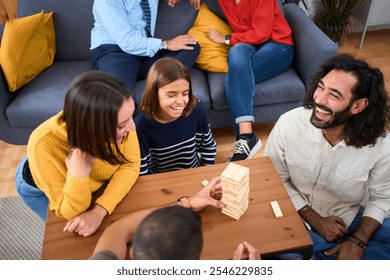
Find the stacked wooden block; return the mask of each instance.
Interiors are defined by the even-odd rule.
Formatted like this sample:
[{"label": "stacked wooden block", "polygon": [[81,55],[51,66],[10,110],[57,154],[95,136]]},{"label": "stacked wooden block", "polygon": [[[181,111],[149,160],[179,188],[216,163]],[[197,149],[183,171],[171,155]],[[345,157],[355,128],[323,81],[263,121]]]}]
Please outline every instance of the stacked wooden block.
[{"label": "stacked wooden block", "polygon": [[226,205],[222,210],[222,214],[223,213],[234,218],[235,219],[239,220],[246,210],[247,210],[249,202],[249,168],[241,166],[232,162],[225,168],[221,175],[222,192],[223,192],[221,201]]}]

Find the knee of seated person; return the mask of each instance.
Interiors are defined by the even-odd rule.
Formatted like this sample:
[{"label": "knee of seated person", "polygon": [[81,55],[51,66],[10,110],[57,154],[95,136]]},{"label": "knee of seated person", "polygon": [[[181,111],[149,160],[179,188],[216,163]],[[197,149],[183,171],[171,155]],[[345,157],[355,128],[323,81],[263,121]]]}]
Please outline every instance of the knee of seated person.
[{"label": "knee of seated person", "polygon": [[243,43],[238,43],[238,44],[231,46],[231,47],[228,54],[229,59],[236,58],[238,57],[236,56],[242,55],[242,54],[247,52],[249,48],[250,49],[254,47],[253,46],[249,44]]}]

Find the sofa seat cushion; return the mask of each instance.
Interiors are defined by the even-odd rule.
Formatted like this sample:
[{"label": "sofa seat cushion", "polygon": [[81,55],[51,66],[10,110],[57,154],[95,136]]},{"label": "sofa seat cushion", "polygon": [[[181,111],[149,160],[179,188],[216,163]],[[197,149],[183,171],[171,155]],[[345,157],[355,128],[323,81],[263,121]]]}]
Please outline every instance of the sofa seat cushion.
[{"label": "sofa seat cushion", "polygon": [[[204,72],[198,69],[194,68],[192,68],[190,72],[191,78],[192,88],[193,92],[197,99],[199,99],[203,102],[206,107],[207,110],[210,110],[211,104],[210,96],[209,91],[207,84],[207,80],[205,75]],[[146,80],[142,80],[142,81],[137,82],[135,92],[135,100],[138,105],[139,105],[143,95]]]},{"label": "sofa seat cushion", "polygon": [[[255,90],[256,92],[254,98],[254,107],[274,104],[296,102],[302,102],[305,91],[305,86],[292,67],[290,67],[286,72],[262,83],[257,84]],[[224,80],[225,74],[221,73],[212,73],[207,73],[210,93],[211,91],[211,101],[213,110],[229,110],[229,108],[224,89]]]},{"label": "sofa seat cushion", "polygon": [[90,62],[88,61],[70,61],[66,62],[56,62],[49,68],[45,70],[31,82],[19,90],[13,101],[8,106],[6,109],[6,114],[10,124],[14,127],[35,127],[37,126],[50,117],[54,115],[63,109],[64,99],[67,89],[74,78],[81,73],[91,69]]}]

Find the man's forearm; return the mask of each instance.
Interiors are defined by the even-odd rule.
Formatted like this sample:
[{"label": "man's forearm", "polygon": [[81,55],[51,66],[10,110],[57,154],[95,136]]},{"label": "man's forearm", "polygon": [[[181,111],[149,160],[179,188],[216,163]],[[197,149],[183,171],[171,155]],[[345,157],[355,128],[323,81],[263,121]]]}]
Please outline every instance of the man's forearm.
[{"label": "man's forearm", "polygon": [[373,218],[367,216],[363,216],[357,229],[352,235],[359,239],[367,244],[376,230],[380,227],[380,223],[376,220]]},{"label": "man's forearm", "polygon": [[298,213],[303,220],[307,223],[314,229],[316,229],[319,221],[322,217],[314,210],[308,205],[305,205],[305,206],[298,210]]}]

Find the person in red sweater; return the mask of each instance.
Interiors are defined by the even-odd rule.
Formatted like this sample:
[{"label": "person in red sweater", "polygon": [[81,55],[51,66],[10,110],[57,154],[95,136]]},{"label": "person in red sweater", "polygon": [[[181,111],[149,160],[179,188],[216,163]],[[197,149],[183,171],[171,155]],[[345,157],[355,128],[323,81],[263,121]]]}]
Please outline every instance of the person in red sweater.
[{"label": "person in red sweater", "polygon": [[294,49],[291,30],[280,9],[276,0],[218,0],[220,6],[233,31],[231,34],[222,34],[215,29],[210,29],[207,36],[216,43],[232,45],[228,55],[228,71],[225,77],[225,90],[232,116],[235,122],[236,138],[233,155],[227,160],[234,161],[252,158],[261,148],[261,142],[253,131],[252,124],[254,120],[253,111],[253,100],[256,84],[265,81],[282,73],[288,69],[292,62]]}]

